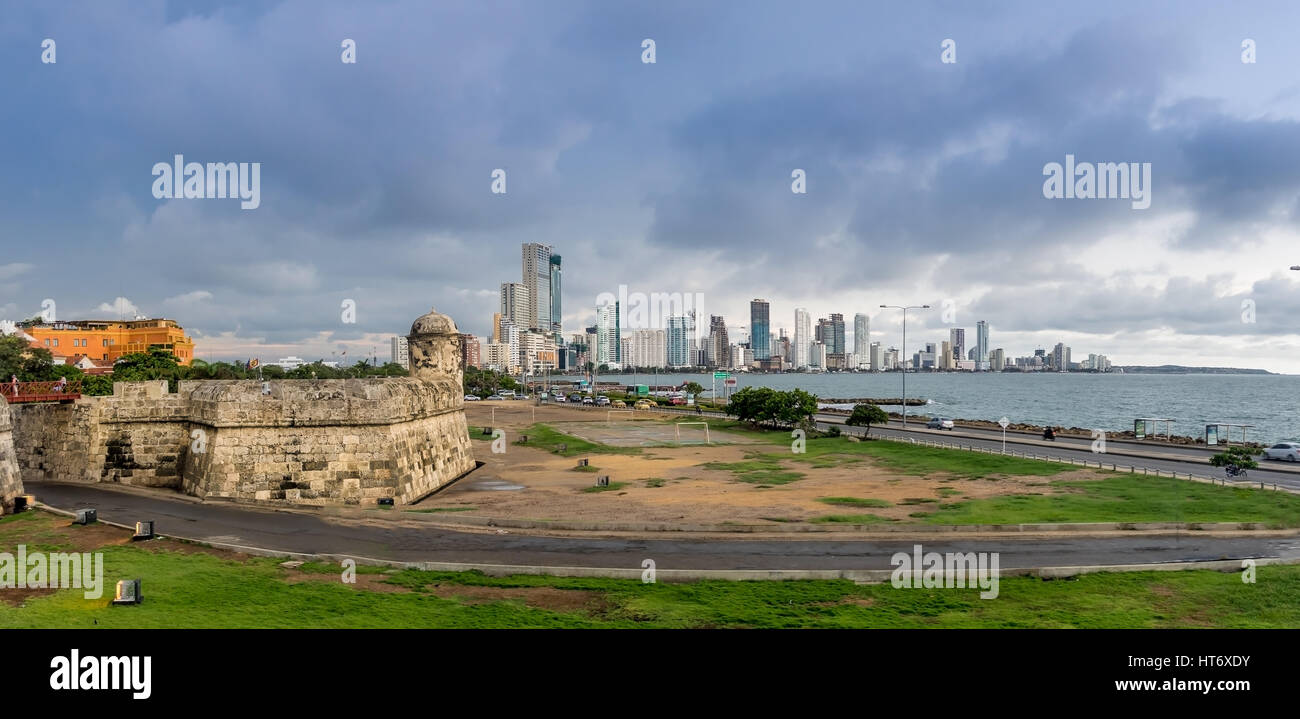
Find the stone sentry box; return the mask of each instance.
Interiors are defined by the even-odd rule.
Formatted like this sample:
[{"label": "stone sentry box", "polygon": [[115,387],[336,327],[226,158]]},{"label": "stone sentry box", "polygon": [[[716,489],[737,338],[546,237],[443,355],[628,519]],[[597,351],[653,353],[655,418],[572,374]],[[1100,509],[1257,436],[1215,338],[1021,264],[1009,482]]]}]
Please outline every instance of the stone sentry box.
[{"label": "stone sentry box", "polygon": [[[292,505],[374,505],[381,497],[410,504],[475,468],[464,416],[460,335],[451,319],[433,311],[416,320],[408,337],[411,376],[406,378],[271,381],[266,394],[260,381],[181,381],[176,393],[167,393],[166,382],[115,383],[113,397],[80,399],[75,409],[57,413],[45,407],[31,414],[31,422],[21,418],[19,462],[25,478],[115,482],[140,486],[173,487],[203,498]],[[82,435],[81,443],[67,443],[70,433]]]}]

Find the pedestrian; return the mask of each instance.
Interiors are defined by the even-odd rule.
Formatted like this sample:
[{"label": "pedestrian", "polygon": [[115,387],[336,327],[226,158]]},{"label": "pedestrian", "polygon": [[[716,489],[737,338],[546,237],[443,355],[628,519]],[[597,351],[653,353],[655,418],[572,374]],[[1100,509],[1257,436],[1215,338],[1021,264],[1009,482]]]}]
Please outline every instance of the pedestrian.
[{"label": "pedestrian", "polygon": [[18,397],[18,379],[16,374],[11,375],[12,391],[13,396]]}]

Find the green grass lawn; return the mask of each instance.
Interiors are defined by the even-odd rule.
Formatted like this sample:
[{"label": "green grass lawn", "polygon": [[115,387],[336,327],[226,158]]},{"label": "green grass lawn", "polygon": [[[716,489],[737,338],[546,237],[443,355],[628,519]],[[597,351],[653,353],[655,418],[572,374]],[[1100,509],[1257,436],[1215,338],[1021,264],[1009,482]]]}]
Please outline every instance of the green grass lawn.
[{"label": "green grass lawn", "polygon": [[1261,522],[1277,527],[1300,527],[1300,496],[1284,492],[1219,486],[1174,479],[1119,474],[1095,481],[1056,481],[1051,486],[1069,493],[1033,495],[1010,495],[942,504],[923,521],[936,524],[991,524],[1091,522]]},{"label": "green grass lawn", "polygon": [[[280,560],[241,557],[223,552],[185,554],[169,539],[148,544],[103,547],[106,591],[102,600],[85,600],[79,590],[61,590],[49,596],[29,597],[21,607],[9,604],[0,588],[0,627],[129,628],[289,628],[293,627],[502,628],[881,627],[1300,627],[1300,567],[1259,567],[1256,584],[1244,584],[1238,574],[1201,571],[1090,575],[1071,580],[1002,578],[998,599],[980,600],[978,590],[896,589],[889,585],[858,586],[848,581],[642,583],[636,580],[582,579],[523,576],[492,578],[480,574],[381,570],[360,566],[356,585],[339,582],[341,567],[317,564],[291,570],[278,566]],[[18,543],[49,549],[68,549],[75,531],[64,518],[36,512],[0,519],[0,551],[14,552]],[[137,606],[110,607],[111,585],[120,578],[141,578],[144,602]]]},{"label": "green grass lawn", "polygon": [[874,498],[840,497],[821,497],[818,501],[829,504],[844,506],[869,507],[881,508],[892,506],[892,503],[886,500]]},{"label": "green grass lawn", "polygon": [[[537,423],[519,433],[528,436],[527,446],[541,449],[565,456],[574,456],[584,454],[641,454],[641,449],[637,447],[619,447],[593,442],[560,432],[547,424]],[[564,451],[557,451],[560,444],[566,445]]]}]

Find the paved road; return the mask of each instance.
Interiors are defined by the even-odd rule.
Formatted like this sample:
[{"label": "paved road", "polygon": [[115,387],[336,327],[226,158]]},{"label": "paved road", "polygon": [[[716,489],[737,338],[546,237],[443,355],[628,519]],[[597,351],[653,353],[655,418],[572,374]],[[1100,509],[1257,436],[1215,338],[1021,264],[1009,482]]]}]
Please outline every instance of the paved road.
[{"label": "paved road", "polygon": [[[656,540],[565,538],[467,533],[411,524],[397,525],[387,519],[351,520],[302,513],[259,510],[237,505],[183,501],[164,489],[148,494],[121,491],[100,486],[31,482],[26,488],[42,502],[61,509],[96,508],[101,519],[128,524],[151,518],[160,534],[304,553],[344,554],[390,560],[628,568],[640,568],[642,559],[653,558],[660,569],[889,569],[893,552],[911,552],[914,541],[790,540]],[[1300,538],[1213,538],[1185,535],[1178,537],[1151,537],[958,540],[923,542],[926,552],[999,552],[1002,568],[1144,563],[1271,557],[1300,557]]]}]

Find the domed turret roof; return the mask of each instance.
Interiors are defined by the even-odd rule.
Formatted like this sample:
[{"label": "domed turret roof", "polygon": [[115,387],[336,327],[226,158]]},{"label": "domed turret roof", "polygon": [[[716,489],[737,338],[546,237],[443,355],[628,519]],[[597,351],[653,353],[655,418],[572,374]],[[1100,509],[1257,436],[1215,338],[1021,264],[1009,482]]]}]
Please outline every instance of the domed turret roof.
[{"label": "domed turret roof", "polygon": [[458,333],[455,323],[449,316],[442,314],[431,308],[430,312],[416,319],[411,328],[411,335]]}]

